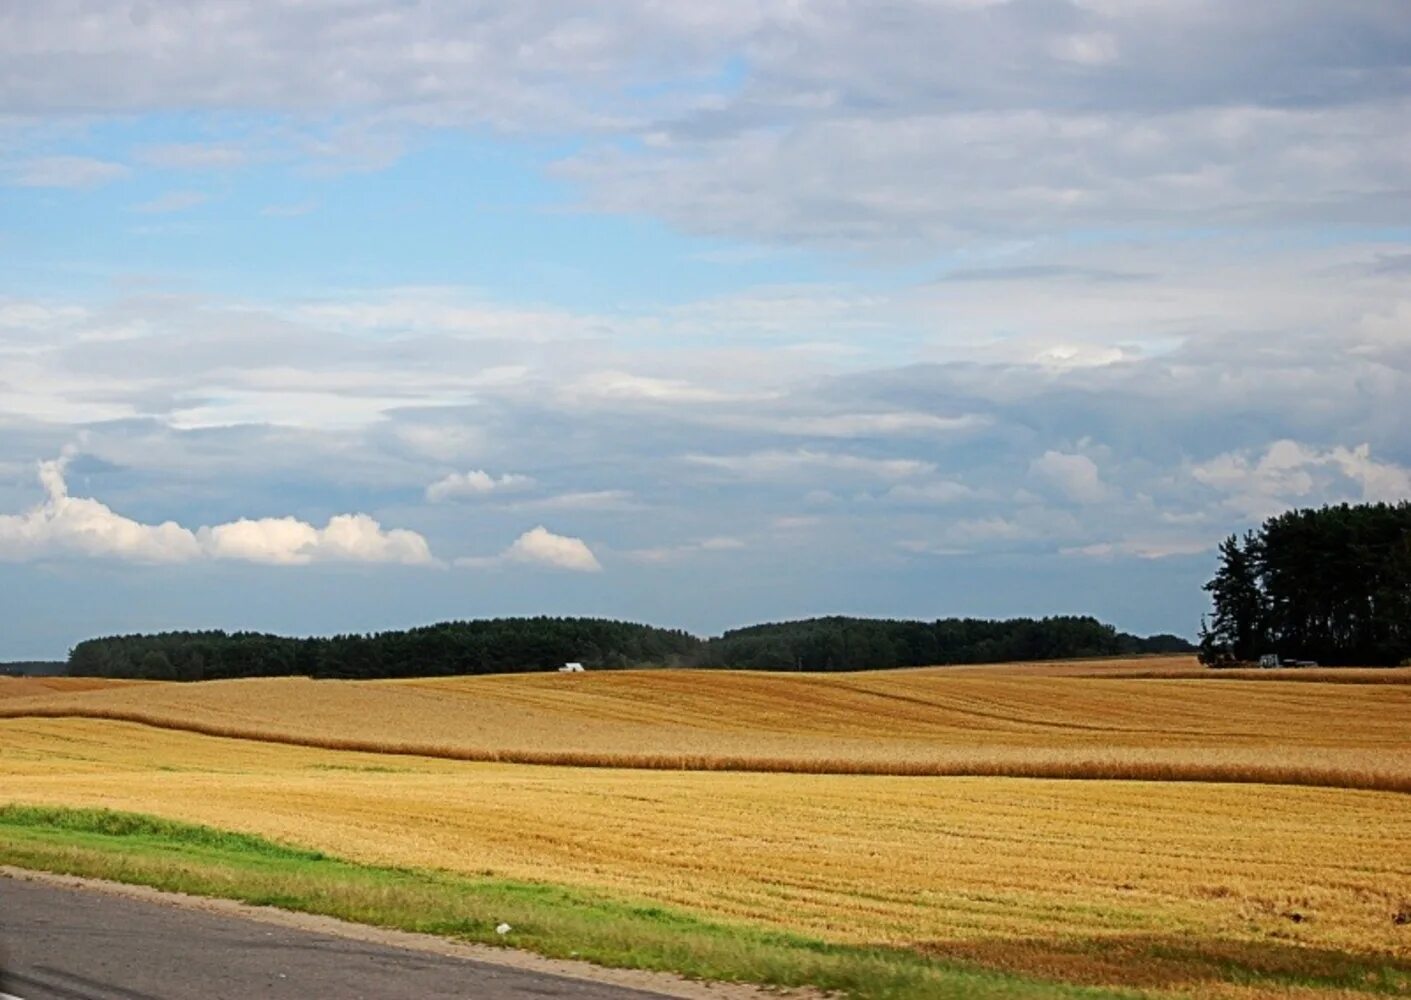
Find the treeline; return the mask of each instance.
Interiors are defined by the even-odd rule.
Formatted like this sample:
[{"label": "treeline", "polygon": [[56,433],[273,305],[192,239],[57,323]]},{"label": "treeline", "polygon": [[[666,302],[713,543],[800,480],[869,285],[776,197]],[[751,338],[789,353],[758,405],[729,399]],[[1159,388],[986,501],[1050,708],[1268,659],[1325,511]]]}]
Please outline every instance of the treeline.
[{"label": "treeline", "polygon": [[1215,665],[1254,661],[1266,654],[1329,665],[1395,665],[1411,659],[1411,501],[1394,504],[1343,505],[1292,511],[1266,520],[1257,531],[1227,538],[1220,547],[1218,572],[1206,587],[1215,607],[1200,636],[1202,660]]},{"label": "treeline", "polygon": [[760,625],[729,631],[705,645],[698,659],[703,665],[770,670],[827,671],[933,665],[1021,661],[1193,651],[1193,645],[1174,634],[1143,638],[1123,633],[1090,617],[1021,618],[1008,620],[952,619],[925,621],[861,619],[835,616],[792,622]]},{"label": "treeline", "polygon": [[844,670],[1145,653],[1190,651],[1193,647],[1179,636],[1134,637],[1088,618],[1017,619],[1009,621],[954,619],[926,622],[835,617],[741,628],[705,642],[683,631],[601,619],[536,617],[452,622],[401,631],[319,638],[290,638],[251,632],[200,631],[107,637],[80,642],[70,653],[68,668],[75,675],[184,680],[292,675],[334,678],[380,678],[547,671],[575,661],[595,670],[636,666],[726,667],[774,670]]},{"label": "treeline", "polygon": [[0,676],[54,676],[64,674],[67,670],[67,664],[63,661],[8,661],[0,663]]},{"label": "treeline", "polygon": [[701,641],[683,631],[602,619],[535,617],[454,622],[367,635],[340,635],[323,638],[290,638],[251,632],[200,631],[107,637],[80,642],[69,654],[69,672],[78,675],[187,680],[289,675],[335,678],[376,678],[526,672],[555,669],[572,660],[600,668],[675,663],[696,650]]}]

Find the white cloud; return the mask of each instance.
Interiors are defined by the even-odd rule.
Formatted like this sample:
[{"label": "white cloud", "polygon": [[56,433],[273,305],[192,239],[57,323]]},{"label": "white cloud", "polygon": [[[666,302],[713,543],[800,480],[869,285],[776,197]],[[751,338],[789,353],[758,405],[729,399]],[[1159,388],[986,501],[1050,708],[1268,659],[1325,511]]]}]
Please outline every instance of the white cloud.
[{"label": "white cloud", "polygon": [[588,545],[579,538],[554,534],[541,525],[524,533],[507,549],[502,558],[509,561],[540,565],[572,571],[589,572],[599,572],[602,567]]},{"label": "white cloud", "polygon": [[973,498],[975,494],[974,490],[960,483],[944,480],[916,484],[904,483],[892,487],[885,493],[885,498],[899,503],[931,505],[939,505],[955,503]]},{"label": "white cloud", "polygon": [[1336,447],[1328,455],[1328,459],[1344,476],[1360,485],[1362,499],[1369,502],[1382,502],[1393,503],[1411,500],[1411,470],[1394,464],[1372,460],[1370,444],[1364,443],[1354,448]]},{"label": "white cloud", "polygon": [[497,477],[479,469],[461,473],[452,473],[428,486],[424,493],[429,502],[438,503],[462,499],[483,497],[495,493],[513,492],[531,487],[535,483],[531,477],[507,472]]},{"label": "white cloud", "polygon": [[1151,561],[1180,556],[1197,555],[1211,550],[1214,546],[1208,540],[1190,539],[1133,539],[1114,542],[1102,542],[1079,546],[1060,548],[1060,554],[1102,560],[1110,560],[1122,557],[1131,557]]},{"label": "white cloud", "polygon": [[1097,346],[1064,342],[1045,346],[1033,355],[1032,360],[1043,367],[1057,370],[1110,365],[1129,359],[1129,355],[1123,348],[1114,346]]},{"label": "white cloud", "polygon": [[178,143],[147,146],[137,152],[137,159],[143,163],[165,169],[178,169],[195,170],[232,168],[244,165],[250,159],[247,151],[233,145],[216,143]]},{"label": "white cloud", "polygon": [[197,534],[206,552],[213,557],[279,565],[299,565],[316,562],[396,563],[406,565],[430,565],[436,562],[425,539],[416,532],[403,529],[383,529],[377,520],[365,514],[343,514],[331,517],[326,526],[320,529],[291,517],[278,518],[244,519],[199,530]]},{"label": "white cloud", "polygon": [[1119,46],[1112,34],[1102,33],[1068,35],[1056,38],[1049,45],[1049,52],[1058,59],[1090,67],[1103,66],[1115,62],[1119,54]]},{"label": "white cloud", "polygon": [[65,458],[41,462],[38,476],[46,494],[44,501],[21,514],[0,515],[0,560],[22,561],[53,554],[111,557],[142,562],[179,562],[198,558],[203,550],[192,532],[171,521],[155,525],[144,524],[118,514],[95,499],[69,497],[64,477]]},{"label": "white cloud", "polygon": [[985,550],[1053,549],[1068,547],[1066,541],[1084,533],[1084,525],[1069,512],[1036,506],[1026,506],[1008,513],[968,517],[936,525],[930,535],[900,540],[901,549],[919,554],[948,555],[967,554]]},{"label": "white cloud", "polygon": [[[551,309],[515,308],[484,301],[465,289],[434,286],[404,286],[386,289],[373,296],[306,303],[292,310],[292,318],[342,332],[369,332],[453,334],[460,337],[509,338],[519,341],[544,341],[559,337],[577,337],[592,332],[593,318]],[[509,370],[490,373],[501,378],[515,374]]]},{"label": "white cloud", "polygon": [[667,545],[627,550],[621,554],[630,561],[645,564],[659,565],[680,562],[703,553],[737,551],[747,547],[743,540],[730,536],[716,536],[700,540],[676,545]]},{"label": "white cloud", "polygon": [[[356,378],[362,385],[344,389],[310,390],[263,385],[253,388],[225,388],[205,397],[197,396],[195,405],[186,405],[184,395],[177,398],[164,415],[173,427],[190,430],[266,423],[311,429],[346,430],[377,423],[385,419],[387,412],[407,404],[408,399],[384,384],[381,392],[375,383],[376,375],[370,372]],[[296,375],[312,386],[327,378],[311,372]],[[254,384],[260,383],[260,373],[248,372],[242,380]],[[428,391],[426,399],[435,401],[434,395]]]},{"label": "white cloud", "polygon": [[183,191],[172,191],[145,202],[133,206],[132,211],[145,214],[167,214],[185,211],[205,203],[209,196],[201,192],[185,190]]},{"label": "white cloud", "polygon": [[793,451],[769,450],[740,455],[720,455],[692,454],[685,456],[685,460],[696,465],[719,470],[744,478],[757,479],[777,479],[824,472],[831,472],[891,480],[923,475],[934,471],[934,464],[916,459],[879,459],[843,453],[798,449]]},{"label": "white cloud", "polygon": [[1100,502],[1108,496],[1108,489],[1101,479],[1096,463],[1084,455],[1050,450],[1030,463],[1030,472],[1053,486],[1066,498],[1076,503],[1087,504]]},{"label": "white cloud", "polygon": [[1321,450],[1286,438],[1270,444],[1261,456],[1250,452],[1227,452],[1191,468],[1192,478],[1226,495],[1225,504],[1246,517],[1263,519],[1293,506],[1352,499],[1370,502],[1411,500],[1411,469],[1373,459],[1368,443],[1352,448],[1341,446]]},{"label": "white cloud", "polygon": [[452,463],[459,459],[471,458],[486,449],[488,439],[483,429],[461,423],[427,423],[402,421],[394,424],[389,428],[391,436],[399,446],[418,456],[423,456],[441,463]]},{"label": "white cloud", "polygon": [[52,304],[33,301],[0,298],[0,331],[21,331],[25,332],[69,325],[86,317],[89,312],[81,306]]},{"label": "white cloud", "polygon": [[201,535],[205,550],[218,556],[268,564],[299,564],[308,562],[311,553],[318,545],[320,533],[311,525],[291,517],[282,518],[242,519],[203,530]]},{"label": "white cloud", "polygon": [[948,542],[960,545],[971,545],[999,541],[1011,541],[1025,538],[1027,533],[1023,525],[1016,520],[1000,516],[963,519],[954,522],[945,529],[944,536]]},{"label": "white cloud", "polygon": [[53,156],[28,160],[11,166],[4,174],[10,184],[22,187],[51,188],[89,188],[98,186],[125,176],[129,169],[121,164],[83,156]]},{"label": "white cloud", "polygon": [[750,416],[728,415],[714,419],[715,425],[745,429],[750,429],[791,436],[851,439],[858,438],[936,434],[946,434],[983,427],[987,422],[985,418],[970,414],[951,416],[911,411],[847,413],[806,416]]},{"label": "white cloud", "polygon": [[564,390],[563,395],[568,400],[589,402],[593,401],[673,403],[711,403],[729,400],[732,395],[717,390],[693,385],[684,380],[649,377],[618,371],[601,371],[585,375]]},{"label": "white cloud", "polygon": [[615,489],[608,490],[582,491],[570,492],[541,498],[519,501],[511,505],[514,510],[631,510],[640,507],[630,491]]},{"label": "white cloud", "polygon": [[740,539],[728,536],[715,536],[696,543],[696,547],[703,551],[731,551],[745,548],[745,543]]},{"label": "white cloud", "polygon": [[64,474],[67,457],[40,463],[39,478],[47,494],[43,502],[20,514],[0,515],[0,560],[23,561],[57,555],[108,557],[147,563],[182,562],[204,558],[225,559],[281,565],[297,565],[320,561],[337,561],[428,565],[436,563],[423,536],[404,529],[385,530],[368,514],[337,514],[321,529],[291,517],[238,520],[192,531],[172,521],[150,526],[122,515],[94,499],[69,496]]}]

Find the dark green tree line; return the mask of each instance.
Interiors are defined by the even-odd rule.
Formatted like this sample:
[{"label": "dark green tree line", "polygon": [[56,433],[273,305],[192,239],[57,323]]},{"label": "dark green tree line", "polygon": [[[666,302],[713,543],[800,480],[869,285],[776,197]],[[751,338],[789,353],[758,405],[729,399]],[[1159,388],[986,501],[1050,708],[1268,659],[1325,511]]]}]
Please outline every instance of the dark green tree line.
[{"label": "dark green tree line", "polygon": [[69,669],[72,674],[181,680],[290,675],[344,678],[377,678],[547,671],[573,660],[597,669],[636,666],[667,666],[829,671],[1161,652],[1188,651],[1194,647],[1177,636],[1134,637],[1085,616],[1010,620],[946,619],[930,622],[835,617],[753,626],[704,641],[681,631],[600,619],[535,617],[455,622],[369,635],[340,635],[324,638],[290,638],[251,632],[180,632],[100,638],[79,643],[70,654]]},{"label": "dark green tree line", "polygon": [[761,625],[729,631],[705,645],[697,658],[703,665],[755,669],[825,671],[1054,659],[1193,650],[1190,642],[1170,634],[1143,639],[1119,631],[1090,617],[1072,616],[1011,620],[951,619],[919,621],[833,617]]},{"label": "dark green tree line", "polygon": [[1201,651],[1207,662],[1248,662],[1267,654],[1334,665],[1390,665],[1411,658],[1411,502],[1344,505],[1291,511],[1269,519],[1242,539],[1232,536],[1220,545],[1218,571],[1205,588],[1211,594],[1213,611],[1201,634]]},{"label": "dark green tree line", "polygon": [[246,632],[201,631],[107,637],[80,642],[71,652],[68,666],[72,674],[186,680],[285,675],[355,678],[379,678],[545,671],[575,660],[597,668],[678,663],[700,645],[700,640],[682,631],[601,619],[538,617],[453,622],[368,635],[339,635],[321,638],[293,638]]}]

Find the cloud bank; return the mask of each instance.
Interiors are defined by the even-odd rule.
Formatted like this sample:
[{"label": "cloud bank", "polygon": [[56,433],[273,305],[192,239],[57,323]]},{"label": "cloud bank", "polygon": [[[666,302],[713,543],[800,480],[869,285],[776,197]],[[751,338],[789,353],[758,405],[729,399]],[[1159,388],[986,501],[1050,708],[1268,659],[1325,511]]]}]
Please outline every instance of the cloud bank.
[{"label": "cloud bank", "polygon": [[0,515],[0,560],[23,561],[61,555],[101,557],[145,563],[179,563],[205,558],[234,560],[272,565],[301,565],[318,562],[392,563],[406,565],[432,565],[436,562],[424,537],[406,529],[385,529],[367,514],[336,514],[322,529],[291,517],[241,520],[192,530],[171,521],[148,525],[117,513],[96,499],[69,496],[64,474],[66,458],[40,462],[39,478],[47,497],[24,513]]},{"label": "cloud bank", "polygon": [[[1053,0],[1047,3],[892,0],[883,16],[857,0],[720,0],[705,7],[634,0],[568,19],[557,5],[513,2],[388,4],[144,3],[140,7],[78,0],[61,4],[18,4],[0,16],[0,107],[21,119],[167,112],[174,93],[193,111],[263,111],[287,122],[251,144],[286,146],[285,156],[379,170],[396,161],[417,129],[489,127],[507,135],[578,133],[589,140],[558,166],[596,209],[662,218],[690,232],[790,245],[922,251],[987,235],[1018,236],[1095,227],[1283,226],[1292,224],[1395,225],[1411,220],[1404,180],[1411,19],[1400,0],[1109,3],[1104,0]],[[37,157],[8,171],[16,184],[85,187],[122,177],[126,166],[90,158]],[[166,169],[231,169],[259,156],[229,141],[172,143],[138,150],[140,161]]]}]

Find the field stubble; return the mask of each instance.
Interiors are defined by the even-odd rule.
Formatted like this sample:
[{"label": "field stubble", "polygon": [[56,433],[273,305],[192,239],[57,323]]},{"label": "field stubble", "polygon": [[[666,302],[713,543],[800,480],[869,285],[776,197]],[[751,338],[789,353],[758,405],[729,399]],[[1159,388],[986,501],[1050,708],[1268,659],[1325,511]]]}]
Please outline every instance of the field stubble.
[{"label": "field stubble", "polygon": [[[1224,949],[1244,961],[1297,969],[1348,956],[1407,962],[1411,941],[1393,916],[1411,895],[1411,808],[1400,794],[1267,786],[708,773],[537,768],[340,752],[214,738],[99,720],[12,720],[0,723],[0,800],[127,809],[259,834],[365,862],[562,883],[680,907],[704,915],[803,932],[833,941],[899,945],[1021,971],[1079,981],[1174,987]],[[1124,947],[1164,957],[1120,962]]]}]

